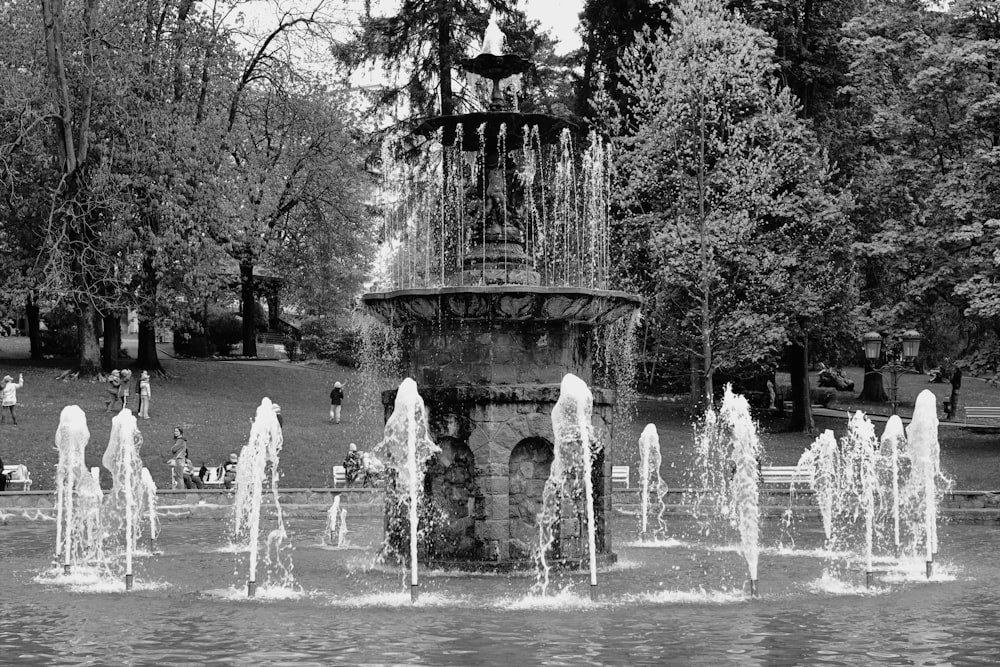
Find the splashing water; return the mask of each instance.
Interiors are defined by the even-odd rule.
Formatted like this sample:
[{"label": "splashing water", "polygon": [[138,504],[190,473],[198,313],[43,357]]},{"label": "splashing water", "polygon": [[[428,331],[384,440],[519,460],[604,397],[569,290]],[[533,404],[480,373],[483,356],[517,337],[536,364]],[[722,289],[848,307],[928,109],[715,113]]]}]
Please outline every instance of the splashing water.
[{"label": "splashing water", "polygon": [[799,461],[799,467],[813,470],[812,486],[818,501],[823,523],[826,549],[833,550],[835,541],[834,526],[834,505],[840,485],[840,470],[839,451],[833,430],[826,430],[814,441],[809,449],[804,452]]},{"label": "splashing water", "polygon": [[149,549],[151,553],[155,545],[155,541],[159,533],[159,524],[157,516],[157,488],[155,483],[148,468],[143,467],[141,471],[141,481],[146,500],[146,509],[149,531]]},{"label": "splashing water", "polygon": [[139,451],[143,442],[141,434],[137,428],[137,420],[128,408],[123,408],[113,419],[108,445],[102,458],[102,465],[112,474],[113,486],[106,505],[109,512],[116,520],[112,522],[118,529],[111,531],[114,536],[121,535],[124,542],[126,589],[130,588],[133,571],[133,558],[141,525],[140,508],[145,503],[146,492],[142,484],[142,463]]},{"label": "splashing water", "polygon": [[575,514],[563,506],[583,501],[585,508],[591,591],[597,586],[595,520],[593,498],[593,463],[602,446],[594,438],[592,426],[593,396],[585,382],[573,374],[566,374],[562,380],[559,397],[551,416],[555,439],[554,456],[543,492],[542,508],[539,519],[540,540],[537,556],[539,564],[539,579],[536,585],[544,596],[547,590],[550,574],[549,555],[561,535],[560,518]]},{"label": "splashing water", "polygon": [[641,533],[644,537],[647,533],[647,528],[651,489],[655,493],[659,508],[656,516],[658,525],[657,530],[662,533],[665,529],[664,515],[665,509],[665,499],[668,488],[660,474],[661,460],[660,442],[655,424],[647,424],[639,438],[640,452],[640,468],[639,475],[641,487]]},{"label": "splashing water", "polygon": [[101,549],[100,502],[102,495],[98,486],[85,468],[84,451],[90,436],[85,414],[79,406],[65,406],[60,415],[60,421],[55,436],[55,444],[59,454],[56,476],[57,498],[57,516],[56,559],[62,558],[62,562],[67,575],[74,564],[98,557]]},{"label": "splashing water", "polygon": [[749,405],[744,396],[733,394],[731,385],[727,385],[720,411],[720,419],[729,426],[732,440],[732,460],[736,466],[730,488],[731,517],[740,533],[740,551],[748,565],[752,591],[756,588],[758,576],[759,541],[759,513],[758,470],[761,448],[755,425],[751,417]]},{"label": "splashing water", "polygon": [[346,526],[347,508],[341,508],[341,495],[336,495],[330,508],[327,512],[327,522],[324,531],[324,543],[337,547],[344,546],[346,542],[346,535],[348,531]]},{"label": "splashing water", "polygon": [[892,506],[893,531],[895,554],[899,554],[901,546],[900,519],[900,490],[899,486],[900,474],[900,452],[906,450],[906,440],[904,428],[901,418],[894,414],[888,421],[885,429],[881,438],[881,445],[883,454],[888,456],[890,463]]},{"label": "splashing water", "polygon": [[416,382],[410,378],[405,378],[398,388],[393,411],[385,426],[384,438],[376,447],[376,453],[395,471],[395,489],[403,491],[391,501],[387,495],[387,502],[395,501],[398,510],[407,508],[409,535],[409,557],[411,573],[411,595],[415,595],[418,584],[418,510],[427,463],[430,458],[442,450],[430,439],[424,403],[418,392]]},{"label": "splashing water", "polygon": [[258,548],[263,488],[266,480],[270,479],[270,489],[276,516],[276,528],[269,532],[266,542],[265,559],[265,581],[270,585],[285,588],[294,587],[290,557],[283,557],[282,547],[287,536],[285,529],[278,491],[279,454],[282,447],[282,433],[270,399],[264,398],[257,409],[248,443],[242,448],[237,467],[238,484],[233,507],[233,534],[236,541],[245,540],[249,550],[248,594],[253,597],[256,587]]},{"label": "splashing water", "polygon": [[913,523],[914,549],[922,538],[924,543],[925,559],[929,568],[937,551],[937,484],[940,477],[940,447],[938,439],[938,421],[935,395],[928,390],[923,390],[916,400],[912,420],[906,431],[908,450],[911,463],[911,471],[904,493],[920,518]]}]

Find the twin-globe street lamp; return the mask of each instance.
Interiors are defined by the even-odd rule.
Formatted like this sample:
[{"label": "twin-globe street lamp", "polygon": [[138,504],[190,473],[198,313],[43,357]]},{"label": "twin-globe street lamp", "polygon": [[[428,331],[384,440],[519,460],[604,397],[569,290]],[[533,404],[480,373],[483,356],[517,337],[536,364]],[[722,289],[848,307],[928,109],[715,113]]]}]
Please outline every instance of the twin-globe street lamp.
[{"label": "twin-globe street lamp", "polygon": [[887,370],[890,375],[890,386],[888,391],[892,409],[892,415],[896,415],[898,402],[898,384],[899,376],[908,372],[917,372],[909,366],[916,360],[922,336],[920,333],[912,329],[903,333],[900,337],[901,345],[896,346],[895,341],[886,346],[885,354],[886,362],[882,367],[875,366],[882,353],[884,338],[880,333],[873,331],[866,333],[863,337],[864,354],[870,363],[873,373],[880,373]]}]

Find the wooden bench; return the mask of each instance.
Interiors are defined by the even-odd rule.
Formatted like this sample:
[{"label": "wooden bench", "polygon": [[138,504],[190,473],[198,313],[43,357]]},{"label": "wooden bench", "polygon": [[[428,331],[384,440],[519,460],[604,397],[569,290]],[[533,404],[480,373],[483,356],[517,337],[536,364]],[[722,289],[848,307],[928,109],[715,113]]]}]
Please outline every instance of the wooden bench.
[{"label": "wooden bench", "polygon": [[611,476],[612,486],[617,483],[624,485],[625,489],[629,489],[630,485],[630,466],[612,466],[612,474]]},{"label": "wooden bench", "polygon": [[21,491],[30,491],[32,481],[28,470],[24,464],[13,464],[11,465],[4,465],[2,472],[7,478],[7,483],[6,490],[10,491],[19,490],[12,487],[19,485]]},{"label": "wooden bench", "polygon": [[1000,407],[976,406],[970,406],[965,408],[965,420],[967,424],[970,419],[1000,419]]},{"label": "wooden bench", "polygon": [[332,470],[333,474],[333,486],[336,487],[346,485],[346,470],[344,466],[340,465],[335,465]]},{"label": "wooden bench", "polygon": [[811,486],[813,482],[813,474],[811,469],[801,468],[797,466],[763,466],[760,471],[760,480],[762,484],[779,485]]}]

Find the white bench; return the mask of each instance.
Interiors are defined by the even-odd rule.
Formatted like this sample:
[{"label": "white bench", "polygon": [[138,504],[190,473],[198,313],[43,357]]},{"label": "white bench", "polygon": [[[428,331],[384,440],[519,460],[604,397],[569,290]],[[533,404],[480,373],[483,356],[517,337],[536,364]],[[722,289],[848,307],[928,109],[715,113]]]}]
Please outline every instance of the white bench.
[{"label": "white bench", "polygon": [[625,485],[624,486],[626,490],[630,487],[630,466],[612,466],[612,476],[611,474],[612,487],[617,483]]},{"label": "white bench", "polygon": [[20,485],[22,491],[30,491],[31,483],[30,473],[24,464],[15,464],[11,465],[4,465],[2,472],[8,479],[7,483],[6,490],[13,491],[15,485]]},{"label": "white bench", "polygon": [[993,418],[1000,419],[1000,407],[976,406],[970,406],[965,408],[965,420],[967,424],[970,418],[977,419],[986,419]]},{"label": "white bench", "polygon": [[782,485],[811,486],[813,482],[813,473],[811,469],[794,466],[763,466],[760,471],[760,480],[762,484]]},{"label": "white bench", "polygon": [[346,468],[341,465],[334,465],[332,470],[333,476],[333,486],[335,487],[343,485],[346,485]]}]

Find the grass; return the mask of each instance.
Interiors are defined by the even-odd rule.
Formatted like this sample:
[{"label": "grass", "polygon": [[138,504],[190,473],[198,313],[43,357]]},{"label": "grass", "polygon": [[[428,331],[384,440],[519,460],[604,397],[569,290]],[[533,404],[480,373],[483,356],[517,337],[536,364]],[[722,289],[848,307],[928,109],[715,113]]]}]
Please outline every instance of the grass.
[{"label": "grass", "polygon": [[[282,406],[284,444],[281,456],[282,487],[331,487],[333,465],[341,463],[351,441],[364,451],[370,449],[381,437],[382,412],[374,406],[380,387],[367,386],[355,370],[333,365],[163,359],[166,378],[153,377],[150,420],[138,423],[144,439],[141,455],[159,488],[168,488],[170,475],[165,461],[169,457],[173,426],[182,426],[189,441],[191,458],[195,464],[219,465],[230,452],[238,452],[248,439],[251,417],[265,395]],[[53,440],[62,408],[77,404],[86,412],[91,438],[85,454],[86,466],[98,466],[109,439],[112,415],[104,413],[105,383],[87,380],[56,380],[56,376],[66,367],[67,361],[28,362],[26,338],[1,338],[0,343],[0,374],[24,374],[25,386],[18,391],[18,425],[0,425],[0,454],[6,463],[25,463],[31,471],[35,489],[52,489],[57,458]],[[647,423],[655,423],[660,437],[664,477],[672,487],[687,485],[693,456],[691,423],[683,404],[644,399],[626,437],[612,456],[614,463],[638,467],[638,436]],[[955,480],[956,488],[1000,489],[1000,434],[941,428],[942,469]],[[761,422],[761,438],[767,460],[774,465],[793,465],[815,437],[810,434],[784,432],[784,421]],[[939,400],[950,393],[950,385],[929,385],[924,376],[904,376],[901,380],[902,413],[912,410],[912,399],[924,388],[934,391]],[[970,377],[963,384],[962,402],[966,405],[1000,405],[1000,390]],[[338,380],[345,384],[343,419],[340,425],[328,424],[330,388]],[[834,407],[885,414],[888,406],[858,404],[853,393],[839,393]],[[843,433],[846,418],[816,418],[817,428]],[[861,387],[861,369],[846,369],[848,375]],[[111,484],[109,474],[102,470],[104,486]]]}]

